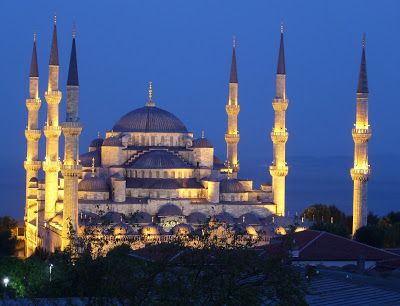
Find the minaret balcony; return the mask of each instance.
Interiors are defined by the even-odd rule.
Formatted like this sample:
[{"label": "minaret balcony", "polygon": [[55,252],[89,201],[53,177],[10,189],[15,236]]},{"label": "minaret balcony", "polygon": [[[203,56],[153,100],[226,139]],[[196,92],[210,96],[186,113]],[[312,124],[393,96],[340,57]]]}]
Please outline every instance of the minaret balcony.
[{"label": "minaret balcony", "polygon": [[46,91],[45,94],[45,98],[47,103],[50,104],[59,104],[62,98],[62,92],[58,90],[54,91]]},{"label": "minaret balcony", "polygon": [[288,99],[279,98],[275,98],[272,103],[273,109],[276,111],[286,111],[288,107]]},{"label": "minaret balcony", "polygon": [[43,170],[46,172],[58,172],[60,171],[60,167],[61,165],[60,161],[45,161],[41,164],[43,165]]},{"label": "minaret balcony", "polygon": [[61,124],[63,133],[67,136],[78,136],[81,134],[82,128],[82,124],[79,122],[64,122]]},{"label": "minaret balcony", "polygon": [[41,135],[41,130],[37,129],[26,129],[25,132],[25,136],[27,140],[32,141],[38,141],[40,139]]},{"label": "minaret balcony", "polygon": [[240,135],[239,133],[235,134],[227,134],[229,133],[225,134],[225,141],[228,143],[233,144],[238,143],[240,139]]},{"label": "minaret balcony", "polygon": [[283,131],[274,131],[274,129],[271,133],[271,139],[273,143],[286,143],[288,139],[288,133],[285,128],[285,130]]},{"label": "minaret balcony", "polygon": [[353,181],[359,181],[364,182],[368,181],[368,179],[371,173],[371,170],[369,166],[367,167],[369,168],[360,168],[362,169],[356,168],[352,168],[350,171],[351,176]]},{"label": "minaret balcony", "polygon": [[44,127],[44,133],[46,138],[59,137],[60,137],[62,129],[60,126],[51,126],[47,125],[45,126]]},{"label": "minaret balcony", "polygon": [[229,104],[227,105],[226,106],[226,111],[228,115],[230,115],[237,116],[240,111],[240,106],[237,104]]},{"label": "minaret balcony", "polygon": [[38,111],[40,109],[41,105],[41,99],[27,99],[26,102],[26,106],[29,112],[30,111]]},{"label": "minaret balcony", "polygon": [[352,136],[355,143],[363,143],[368,142],[372,135],[372,132],[370,128],[353,128],[352,131]]},{"label": "minaret balcony", "polygon": [[30,171],[28,170],[35,171],[39,171],[41,167],[41,161],[26,160],[25,162],[24,160],[24,167],[26,171]]},{"label": "minaret balcony", "polygon": [[279,166],[271,165],[269,168],[270,173],[272,177],[283,176],[283,177],[288,175],[288,166]]},{"label": "minaret balcony", "polygon": [[69,164],[63,164],[61,168],[61,171],[64,177],[68,177],[66,176],[73,177],[78,177],[82,170],[82,166],[77,164],[67,165]]}]

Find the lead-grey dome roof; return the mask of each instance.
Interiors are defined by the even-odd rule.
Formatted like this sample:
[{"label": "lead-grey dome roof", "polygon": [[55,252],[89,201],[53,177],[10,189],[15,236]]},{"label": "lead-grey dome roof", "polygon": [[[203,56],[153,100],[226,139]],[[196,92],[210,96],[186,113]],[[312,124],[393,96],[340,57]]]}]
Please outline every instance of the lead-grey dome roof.
[{"label": "lead-grey dome roof", "polygon": [[213,146],[210,141],[206,138],[202,137],[203,138],[194,139],[192,145],[192,147],[197,148],[213,148]]},{"label": "lead-grey dome roof", "polygon": [[182,214],[182,212],[180,208],[175,205],[171,204],[166,204],[161,207],[158,212],[158,216],[181,216]]},{"label": "lead-grey dome roof", "polygon": [[109,191],[109,187],[105,179],[98,177],[86,177],[79,183],[78,188],[79,191],[107,192]]},{"label": "lead-grey dome roof", "polygon": [[189,164],[182,160],[181,158],[170,152],[165,150],[154,150],[147,152],[135,159],[128,167],[135,169],[172,169],[193,168]]},{"label": "lead-grey dome roof", "polygon": [[221,193],[241,193],[246,192],[246,190],[239,180],[235,179],[225,179],[220,182],[220,189]]},{"label": "lead-grey dome roof", "polygon": [[188,132],[185,126],[180,119],[171,113],[162,109],[156,107],[147,106],[134,110],[121,117],[113,127],[113,131],[120,132],[159,132],[186,133]]}]

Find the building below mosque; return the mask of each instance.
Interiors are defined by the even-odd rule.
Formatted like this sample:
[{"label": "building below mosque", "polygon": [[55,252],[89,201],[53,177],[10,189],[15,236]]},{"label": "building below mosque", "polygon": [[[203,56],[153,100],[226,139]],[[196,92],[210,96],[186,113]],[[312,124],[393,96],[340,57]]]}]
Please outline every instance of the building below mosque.
[{"label": "building below mosque", "polygon": [[[42,162],[38,155],[38,143],[42,132],[39,127],[38,114],[41,103],[38,91],[39,77],[35,39],[29,81],[29,97],[26,102],[28,110],[28,125],[25,133],[27,140],[27,157],[25,163],[27,178],[25,221],[26,229],[26,256],[30,255],[38,247],[51,251],[69,246],[71,229],[79,234],[85,226],[98,225],[101,220],[107,220],[108,228],[102,234],[114,235],[117,228],[119,235],[174,235],[180,233],[189,233],[200,228],[211,219],[228,227],[242,230],[244,234],[255,235],[265,231],[275,220],[273,216],[284,215],[285,177],[288,169],[285,160],[285,146],[288,136],[285,125],[285,113],[288,103],[286,97],[284,52],[282,31],[277,74],[277,94],[272,104],[276,113],[274,126],[271,136],[274,143],[274,160],[270,169],[273,185],[263,184],[257,189],[252,180],[239,178],[238,144],[240,139],[238,128],[238,116],[240,109],[238,101],[238,83],[235,44],[233,49],[227,108],[228,124],[226,136],[227,149],[226,161],[222,161],[215,155],[213,145],[205,136],[195,137],[180,119],[173,114],[158,107],[153,99],[152,84],[150,83],[146,104],[124,115],[105,134],[105,139],[99,137],[91,142],[86,153],[79,152],[79,137],[82,127],[78,113],[79,97],[79,84],[75,34],[73,38],[66,93],[67,114],[65,122],[59,123],[59,105],[63,97],[58,85],[59,71],[56,22],[54,25],[49,70],[48,90],[44,94],[47,104],[47,120],[43,129],[46,140],[46,156]],[[64,156],[62,163],[59,156],[59,138],[62,133],[65,139]],[[40,179],[43,170],[45,179]]]}]

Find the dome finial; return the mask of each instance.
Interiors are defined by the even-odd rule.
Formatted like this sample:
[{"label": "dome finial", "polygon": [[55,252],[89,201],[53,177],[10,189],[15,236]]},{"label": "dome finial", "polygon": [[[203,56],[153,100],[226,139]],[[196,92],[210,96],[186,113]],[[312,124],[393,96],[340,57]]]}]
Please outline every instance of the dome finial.
[{"label": "dome finial", "polygon": [[76,24],[77,23],[73,22],[72,31],[72,38],[75,39],[76,37]]},{"label": "dome finial", "polygon": [[93,156],[92,160],[92,164],[91,171],[92,172],[91,176],[94,177],[95,175],[95,159]]},{"label": "dome finial", "polygon": [[153,96],[152,81],[149,82],[148,95],[148,99],[146,103],[146,106],[153,107],[155,106],[155,104],[153,100]]}]

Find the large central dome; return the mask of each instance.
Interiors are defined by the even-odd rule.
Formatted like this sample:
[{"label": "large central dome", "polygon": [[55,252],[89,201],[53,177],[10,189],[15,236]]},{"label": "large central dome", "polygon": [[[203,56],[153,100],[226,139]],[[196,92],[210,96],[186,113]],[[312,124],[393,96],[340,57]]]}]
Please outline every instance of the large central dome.
[{"label": "large central dome", "polygon": [[113,128],[113,131],[118,132],[154,132],[177,133],[186,133],[188,132],[184,124],[176,116],[169,112],[159,108],[152,106],[146,106],[132,111],[120,118]]}]

